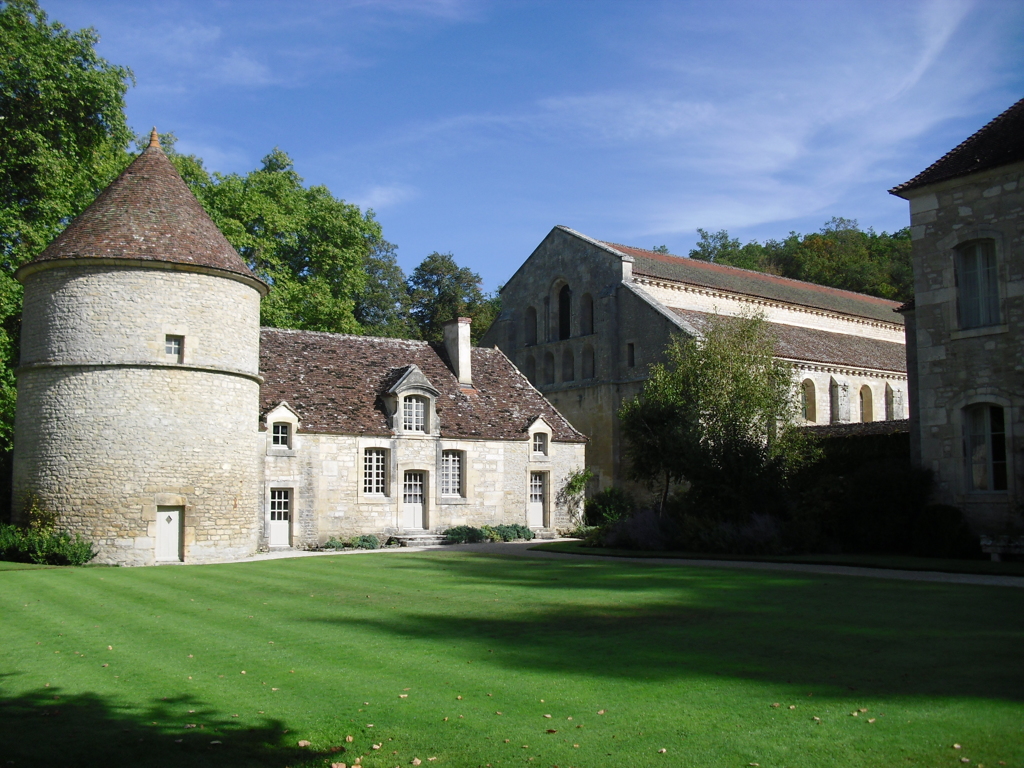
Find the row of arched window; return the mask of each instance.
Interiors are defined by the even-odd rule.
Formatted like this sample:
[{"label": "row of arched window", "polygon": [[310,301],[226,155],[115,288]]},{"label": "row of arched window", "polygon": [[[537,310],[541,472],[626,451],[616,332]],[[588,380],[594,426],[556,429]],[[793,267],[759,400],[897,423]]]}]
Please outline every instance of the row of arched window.
[{"label": "row of arched window", "polygon": [[[810,423],[818,423],[817,399],[815,383],[810,379],[805,379],[800,386],[800,397],[801,415],[804,421]],[[849,396],[845,386],[832,378],[829,389],[829,423],[837,423],[849,420],[849,414],[843,414],[842,399],[844,395]],[[874,395],[870,386],[865,384],[858,390],[859,422],[870,422],[876,420],[875,413]],[[902,408],[902,402],[888,381],[885,386],[884,409],[884,419],[889,420],[905,418]]]},{"label": "row of arched window", "polygon": [[[567,349],[562,351],[558,382],[571,382],[577,380],[577,373],[580,379],[585,380],[595,378],[594,348],[588,344],[583,348],[580,358],[579,372],[577,370],[575,356],[571,350]],[[537,358],[531,354],[526,357],[524,370],[529,381],[534,384],[547,385],[552,385],[556,383],[556,358],[552,352],[547,352],[541,358],[539,367]]]},{"label": "row of arched window", "polygon": [[556,294],[556,309],[552,313],[550,297],[544,299],[543,310],[540,314],[534,306],[529,306],[525,311],[523,320],[524,342],[528,346],[544,341],[563,340],[572,337],[575,324],[576,335],[589,335],[594,333],[594,305],[592,295],[585,292],[576,302],[570,288],[567,284],[560,287]]}]

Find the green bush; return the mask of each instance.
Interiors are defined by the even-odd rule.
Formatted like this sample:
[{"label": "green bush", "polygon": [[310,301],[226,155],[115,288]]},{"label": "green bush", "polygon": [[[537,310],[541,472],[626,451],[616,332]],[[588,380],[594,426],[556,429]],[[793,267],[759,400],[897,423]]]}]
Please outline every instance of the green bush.
[{"label": "green bush", "polygon": [[474,543],[479,543],[486,539],[485,533],[481,529],[470,526],[456,526],[446,530],[446,541],[451,544]]},{"label": "green bush", "polygon": [[382,546],[377,536],[370,534],[354,537],[351,541],[351,547],[358,549],[368,549],[373,550],[378,549]]},{"label": "green bush", "polygon": [[633,514],[635,507],[635,500],[629,492],[617,487],[609,487],[585,502],[585,520],[588,525],[601,525],[614,522]]},{"label": "green bush", "polygon": [[327,549],[340,550],[345,548],[346,544],[335,537],[331,536],[322,546],[323,549]]},{"label": "green bush", "polygon": [[67,532],[48,529],[35,530],[19,528],[12,525],[0,524],[0,560],[51,565],[83,565],[93,559],[96,554],[91,543],[83,539],[77,533],[73,536]]}]

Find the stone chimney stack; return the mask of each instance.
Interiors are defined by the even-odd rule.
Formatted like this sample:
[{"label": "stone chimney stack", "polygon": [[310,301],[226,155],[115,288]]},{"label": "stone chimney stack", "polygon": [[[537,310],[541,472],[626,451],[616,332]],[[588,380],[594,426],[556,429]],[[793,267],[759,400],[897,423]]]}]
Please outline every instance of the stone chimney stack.
[{"label": "stone chimney stack", "polygon": [[472,388],[470,331],[471,325],[471,318],[461,317],[443,323],[444,343],[460,386]]}]

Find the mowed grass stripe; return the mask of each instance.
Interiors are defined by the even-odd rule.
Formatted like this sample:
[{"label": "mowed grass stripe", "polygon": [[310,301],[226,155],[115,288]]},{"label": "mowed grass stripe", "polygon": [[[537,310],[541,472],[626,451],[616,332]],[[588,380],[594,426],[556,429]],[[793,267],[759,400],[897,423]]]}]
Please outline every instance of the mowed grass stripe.
[{"label": "mowed grass stripe", "polygon": [[[368,767],[406,765],[416,756],[426,765],[636,765],[779,765],[952,764],[968,753],[974,763],[1021,762],[1023,606],[1016,590],[817,576],[699,569],[651,564],[538,561],[446,552],[327,557],[199,567],[17,571],[2,575],[0,641],[8,651],[0,741],[15,744],[16,764],[123,765],[317,765],[361,756]],[[84,748],[69,755],[65,733],[74,733]]]}]

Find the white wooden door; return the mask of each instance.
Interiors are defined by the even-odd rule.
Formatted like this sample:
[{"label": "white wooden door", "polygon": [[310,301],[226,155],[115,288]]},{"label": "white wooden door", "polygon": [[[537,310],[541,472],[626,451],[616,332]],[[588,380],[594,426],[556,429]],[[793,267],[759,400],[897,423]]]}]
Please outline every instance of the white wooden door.
[{"label": "white wooden door", "polygon": [[535,528],[540,528],[544,526],[545,495],[545,473],[541,472],[531,472],[530,477],[529,498],[527,520],[528,527]]},{"label": "white wooden door", "polygon": [[291,545],[291,489],[272,489],[270,500],[269,545],[273,547],[286,547]]},{"label": "white wooden door", "polygon": [[156,550],[155,555],[157,562],[173,562],[182,560],[181,536],[182,516],[182,507],[158,506],[157,511]]},{"label": "white wooden door", "polygon": [[403,529],[423,529],[425,516],[424,502],[425,498],[425,473],[421,471],[408,471],[404,473],[403,492],[403,502],[402,525]]}]

